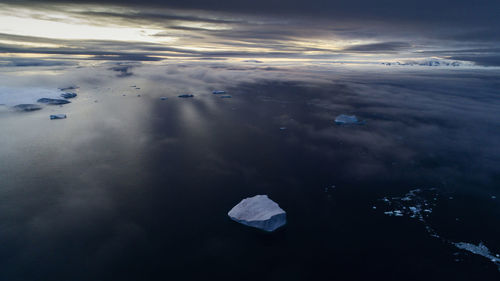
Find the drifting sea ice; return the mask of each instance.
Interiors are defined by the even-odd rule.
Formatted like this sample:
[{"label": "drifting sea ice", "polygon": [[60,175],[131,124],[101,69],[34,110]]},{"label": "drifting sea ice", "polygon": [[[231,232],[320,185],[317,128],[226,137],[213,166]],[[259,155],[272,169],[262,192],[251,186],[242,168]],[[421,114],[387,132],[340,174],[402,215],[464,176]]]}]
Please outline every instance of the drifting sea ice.
[{"label": "drifting sea ice", "polygon": [[67,118],[66,114],[57,114],[53,115],[50,115],[50,119],[52,120],[57,119],[65,119]]},{"label": "drifting sea ice", "polygon": [[43,98],[37,100],[38,103],[42,103],[52,105],[58,105],[67,104],[71,102],[66,100],[61,99]]},{"label": "drifting sea ice", "polygon": [[66,99],[74,98],[78,95],[76,93],[72,93],[68,92],[66,93],[62,93],[60,96]]},{"label": "drifting sea ice", "polygon": [[13,107],[13,109],[20,111],[26,111],[26,112],[30,111],[34,111],[42,109],[42,107],[38,105],[34,104],[18,104]]},{"label": "drifting sea ice", "polygon": [[235,206],[228,212],[228,216],[233,220],[242,224],[260,229],[266,231],[271,232],[286,224],[286,212],[280,208],[278,204],[273,201],[266,195],[257,195],[253,197],[243,199],[240,203]]},{"label": "drifting sea ice", "polygon": [[350,115],[340,114],[342,115],[338,115],[335,119],[335,123],[340,125],[355,124],[359,124],[363,123],[359,121],[355,115]]},{"label": "drifting sea ice", "polygon": [[497,255],[493,255],[490,251],[482,242],[477,245],[476,245],[469,243],[463,242],[459,242],[457,243],[453,243],[456,247],[460,249],[465,250],[474,254],[482,256],[488,259],[497,265],[500,272],[500,259],[498,253]]}]

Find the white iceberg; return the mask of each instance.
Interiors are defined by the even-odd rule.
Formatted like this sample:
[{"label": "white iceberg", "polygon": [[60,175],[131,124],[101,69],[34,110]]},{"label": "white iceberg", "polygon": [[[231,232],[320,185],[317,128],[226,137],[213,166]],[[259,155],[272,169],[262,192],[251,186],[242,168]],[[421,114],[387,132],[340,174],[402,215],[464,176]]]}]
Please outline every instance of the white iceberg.
[{"label": "white iceberg", "polygon": [[335,118],[335,123],[340,124],[358,124],[360,123],[355,115],[349,115],[341,114]]},{"label": "white iceberg", "polygon": [[253,197],[243,199],[240,203],[235,206],[228,212],[228,216],[233,220],[242,224],[260,229],[266,231],[271,232],[286,224],[286,212],[280,208],[278,204],[273,201],[266,195],[257,195]]},{"label": "white iceberg", "polygon": [[65,119],[67,118],[66,114],[53,114],[55,115],[50,115],[50,119],[52,120],[57,119]]}]

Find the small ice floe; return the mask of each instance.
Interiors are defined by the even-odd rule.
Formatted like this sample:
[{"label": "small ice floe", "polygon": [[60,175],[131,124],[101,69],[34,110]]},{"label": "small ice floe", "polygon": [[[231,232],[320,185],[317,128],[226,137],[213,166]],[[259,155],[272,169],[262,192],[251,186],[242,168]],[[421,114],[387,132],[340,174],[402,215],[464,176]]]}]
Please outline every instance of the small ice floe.
[{"label": "small ice floe", "polygon": [[182,94],[177,96],[180,98],[191,98],[195,96],[191,94],[190,94]]},{"label": "small ice floe", "polygon": [[476,245],[469,243],[463,242],[459,242],[457,243],[453,243],[456,247],[460,249],[465,250],[474,254],[482,256],[488,259],[492,262],[498,266],[498,270],[500,271],[500,259],[498,254],[492,254],[488,248],[481,242],[477,245]]},{"label": "small ice floe", "polygon": [[355,115],[350,115],[340,114],[342,115],[338,115],[335,119],[335,123],[339,125],[360,124],[364,123],[360,121],[359,121]]},{"label": "small ice floe", "polygon": [[167,100],[167,97],[160,97],[160,100]]},{"label": "small ice floe", "polygon": [[42,109],[42,107],[38,105],[34,104],[18,104],[13,107],[14,110],[21,111],[29,112],[30,111],[34,111]]},{"label": "small ice floe", "polygon": [[242,224],[260,229],[266,231],[271,232],[286,224],[286,212],[280,208],[278,204],[273,201],[266,195],[256,195],[256,196],[244,199],[228,212],[228,216],[233,220]]},{"label": "small ice floe", "polygon": [[50,105],[61,105],[70,103],[70,101],[62,99],[43,98],[42,98],[37,100],[38,103],[42,103]]},{"label": "small ice floe", "polygon": [[66,114],[57,114],[53,115],[50,115],[50,119],[52,120],[57,119],[65,119],[67,118]]},{"label": "small ice floe", "polygon": [[492,194],[491,199],[496,199],[497,197],[493,195]]},{"label": "small ice floe", "polygon": [[76,93],[66,92],[67,93],[63,93],[60,95],[61,97],[67,99],[74,98],[78,95]]},{"label": "small ice floe", "polygon": [[282,131],[287,130],[287,127],[281,127],[278,129]]},{"label": "small ice floe", "polygon": [[230,95],[224,95],[220,96],[220,98],[232,98],[232,96]]},{"label": "small ice floe", "polygon": [[62,91],[75,90],[79,88],[80,87],[76,86],[71,86],[67,87],[60,88],[58,89]]},{"label": "small ice floe", "polygon": [[226,92],[227,91],[219,90],[215,90],[211,93],[214,94],[225,94]]}]

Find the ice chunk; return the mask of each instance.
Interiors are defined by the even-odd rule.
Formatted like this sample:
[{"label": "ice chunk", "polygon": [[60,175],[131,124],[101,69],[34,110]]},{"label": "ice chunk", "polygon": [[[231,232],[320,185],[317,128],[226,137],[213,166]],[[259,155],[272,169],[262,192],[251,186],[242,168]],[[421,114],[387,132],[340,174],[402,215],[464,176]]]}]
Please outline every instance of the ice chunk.
[{"label": "ice chunk", "polygon": [[335,119],[335,123],[338,124],[342,124],[340,125],[347,124],[356,124],[360,123],[355,115],[350,115],[340,114],[342,115],[338,115]]},{"label": "ice chunk", "polygon": [[167,100],[167,97],[160,97],[160,100]]},{"label": "ice chunk", "polygon": [[488,248],[481,242],[477,245],[476,245],[469,243],[463,242],[459,242],[457,243],[453,243],[457,248],[468,251],[474,254],[482,256],[488,259],[497,265],[499,270],[500,270],[500,259],[496,253],[496,255],[492,254]]},{"label": "ice chunk", "polygon": [[240,203],[235,206],[228,212],[228,216],[235,221],[245,225],[257,228],[266,231],[271,232],[286,224],[286,212],[280,208],[278,204],[273,201],[266,195],[257,195],[253,197],[243,199]]},{"label": "ice chunk", "polygon": [[57,114],[53,115],[50,115],[50,119],[52,120],[57,119],[65,119],[67,118],[66,114]]},{"label": "ice chunk", "polygon": [[68,99],[76,97],[77,95],[78,94],[74,93],[66,92],[68,93],[64,93],[60,95],[62,97],[66,99]]},{"label": "ice chunk", "polygon": [[220,96],[220,98],[232,98],[232,96],[230,95],[224,95]]},{"label": "ice chunk", "polygon": [[74,90],[80,88],[77,86],[71,86],[67,87],[59,88],[59,90],[64,91],[70,90]]},{"label": "ice chunk", "polygon": [[42,107],[38,105],[34,104],[19,104],[12,107],[16,110],[21,111],[34,111],[42,109]]},{"label": "ice chunk", "polygon": [[222,90],[215,90],[211,93],[216,94],[225,94],[226,92]]},{"label": "ice chunk", "polygon": [[195,96],[191,94],[182,94],[177,97],[184,98],[191,98]]},{"label": "ice chunk", "polygon": [[43,103],[51,105],[58,105],[67,104],[71,102],[66,100],[61,99],[43,98],[37,100],[38,103]]}]

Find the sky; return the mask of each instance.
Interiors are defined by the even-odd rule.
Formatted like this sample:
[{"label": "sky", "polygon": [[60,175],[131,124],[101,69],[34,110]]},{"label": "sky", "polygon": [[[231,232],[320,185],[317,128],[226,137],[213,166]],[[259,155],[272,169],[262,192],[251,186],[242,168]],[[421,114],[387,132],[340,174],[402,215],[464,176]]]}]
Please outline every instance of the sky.
[{"label": "sky", "polygon": [[500,11],[500,3],[496,1],[406,1],[386,0],[380,1],[358,0],[325,1],[321,0],[296,1],[212,1],[190,0],[189,1],[42,1],[1,1],[0,6],[0,66],[44,66],[93,64],[97,61],[135,61],[152,63],[165,61],[206,60],[231,62],[304,64],[313,63],[364,65],[375,64],[386,64],[435,65],[455,67],[500,67],[500,22],[496,18]]}]

